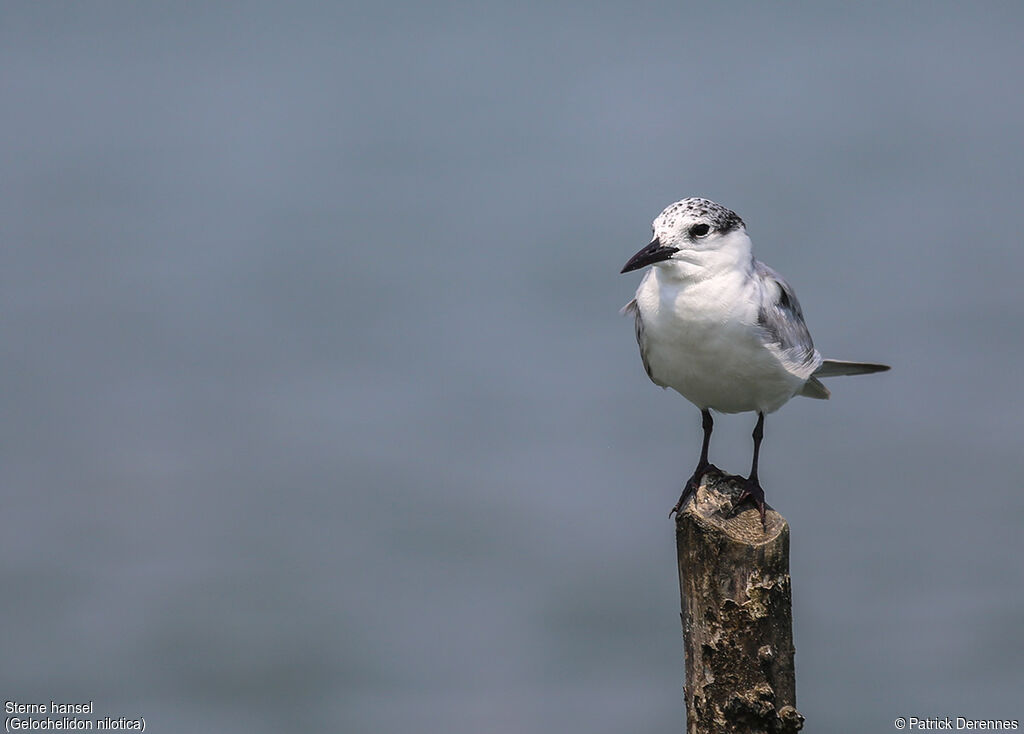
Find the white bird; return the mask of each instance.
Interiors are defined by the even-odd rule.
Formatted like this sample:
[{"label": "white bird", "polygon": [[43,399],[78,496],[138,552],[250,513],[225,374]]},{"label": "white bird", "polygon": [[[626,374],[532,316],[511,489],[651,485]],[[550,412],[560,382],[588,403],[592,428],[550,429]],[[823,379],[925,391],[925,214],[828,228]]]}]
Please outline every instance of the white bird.
[{"label": "white bird", "polygon": [[765,414],[773,412],[797,395],[826,400],[830,393],[818,378],[872,373],[890,369],[886,365],[823,359],[814,346],[794,291],[779,274],[753,257],[751,241],[741,218],[731,210],[704,198],[686,198],[667,207],[653,222],[653,240],[633,256],[622,269],[622,274],[650,265],[632,301],[623,310],[635,316],[636,336],[643,364],[652,382],[664,388],[673,388],[701,410],[704,435],[700,460],[671,513],[677,513],[708,471],[716,468],[708,462],[708,449],[713,426],[711,409],[722,413],[757,412],[752,466],[739,501],[753,499],[765,524],[764,493],[758,479],[758,459]]}]

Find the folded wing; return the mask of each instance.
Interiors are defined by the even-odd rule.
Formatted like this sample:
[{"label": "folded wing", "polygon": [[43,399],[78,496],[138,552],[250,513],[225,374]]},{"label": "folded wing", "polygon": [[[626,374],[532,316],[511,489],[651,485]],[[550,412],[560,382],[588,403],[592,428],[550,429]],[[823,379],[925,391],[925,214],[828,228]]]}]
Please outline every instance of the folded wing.
[{"label": "folded wing", "polygon": [[868,374],[890,370],[890,366],[881,364],[858,362],[826,359],[821,364],[813,373],[814,377],[827,377]]}]

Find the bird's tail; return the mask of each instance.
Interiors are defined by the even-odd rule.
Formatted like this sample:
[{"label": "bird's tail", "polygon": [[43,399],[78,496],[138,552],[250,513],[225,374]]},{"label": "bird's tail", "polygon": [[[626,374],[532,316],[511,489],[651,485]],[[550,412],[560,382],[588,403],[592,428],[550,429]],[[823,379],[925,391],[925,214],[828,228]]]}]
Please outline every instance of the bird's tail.
[{"label": "bird's tail", "polygon": [[812,376],[808,380],[804,385],[799,394],[810,398],[827,400],[830,396],[830,392],[817,378]]},{"label": "bird's tail", "polygon": [[890,366],[879,364],[836,360],[824,360],[823,362],[813,374],[814,377],[827,377],[868,374],[890,370]]}]

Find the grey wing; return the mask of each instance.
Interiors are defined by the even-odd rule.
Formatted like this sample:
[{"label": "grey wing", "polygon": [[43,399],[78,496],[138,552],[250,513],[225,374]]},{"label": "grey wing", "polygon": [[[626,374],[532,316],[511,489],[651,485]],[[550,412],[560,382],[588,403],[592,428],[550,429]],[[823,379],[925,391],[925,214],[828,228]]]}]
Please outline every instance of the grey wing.
[{"label": "grey wing", "polygon": [[622,313],[634,315],[635,333],[643,365],[648,376],[654,383],[664,387],[652,375],[646,352],[646,344],[643,320],[635,298],[623,307]]},{"label": "grey wing", "polygon": [[801,307],[791,286],[775,271],[760,261],[754,260],[755,275],[760,285],[758,312],[758,325],[763,329],[767,341],[776,346],[788,369],[800,376],[808,378],[821,363],[822,358],[815,348],[804,320]]}]

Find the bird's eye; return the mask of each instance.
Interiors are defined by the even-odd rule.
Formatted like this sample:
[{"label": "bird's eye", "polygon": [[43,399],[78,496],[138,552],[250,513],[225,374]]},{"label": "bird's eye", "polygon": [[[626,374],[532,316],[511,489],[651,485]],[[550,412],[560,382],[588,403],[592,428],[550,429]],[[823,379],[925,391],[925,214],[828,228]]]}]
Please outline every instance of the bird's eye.
[{"label": "bird's eye", "polygon": [[709,225],[701,223],[703,224],[696,224],[690,228],[689,233],[692,237],[704,237],[709,233],[710,229]]}]

